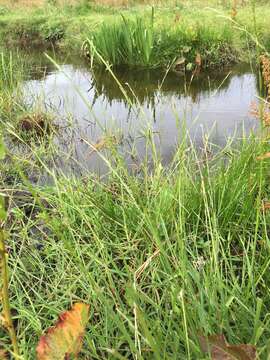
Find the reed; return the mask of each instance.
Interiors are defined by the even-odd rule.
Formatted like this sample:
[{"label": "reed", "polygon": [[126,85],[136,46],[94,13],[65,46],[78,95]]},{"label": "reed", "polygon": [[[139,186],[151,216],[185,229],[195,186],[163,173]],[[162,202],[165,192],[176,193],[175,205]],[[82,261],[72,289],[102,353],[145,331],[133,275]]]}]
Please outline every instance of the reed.
[{"label": "reed", "polygon": [[17,80],[17,76],[16,63],[14,57],[12,53],[7,53],[7,54],[2,52],[1,54],[0,52],[0,85],[2,89],[5,88],[12,88],[16,86]]},{"label": "reed", "polygon": [[[130,65],[149,65],[152,59],[151,59],[154,43],[154,32],[153,28],[154,22],[154,10],[152,10],[152,16],[150,21],[143,18],[129,19],[122,15],[121,21],[113,24],[103,24],[98,32],[93,34],[91,40],[99,54],[109,63],[115,65],[121,65],[125,64]],[[98,58],[94,59],[98,61]]]},{"label": "reed", "polygon": [[160,67],[168,66],[176,60],[185,56],[185,62],[194,66],[197,53],[201,55],[204,67],[222,65],[236,60],[237,54],[230,45],[232,41],[232,33],[229,26],[225,24],[218,29],[198,23],[191,26],[184,21],[174,23],[172,27],[166,22],[161,24],[155,21],[154,7],[150,18],[143,17],[129,18],[122,15],[122,19],[119,21],[101,25],[100,29],[89,34],[89,40],[85,42],[83,47],[85,52],[90,57],[92,62],[100,63],[99,57],[95,55],[95,51],[90,47],[92,43],[97,53],[99,53],[105,61],[112,65],[131,65],[153,67]]}]

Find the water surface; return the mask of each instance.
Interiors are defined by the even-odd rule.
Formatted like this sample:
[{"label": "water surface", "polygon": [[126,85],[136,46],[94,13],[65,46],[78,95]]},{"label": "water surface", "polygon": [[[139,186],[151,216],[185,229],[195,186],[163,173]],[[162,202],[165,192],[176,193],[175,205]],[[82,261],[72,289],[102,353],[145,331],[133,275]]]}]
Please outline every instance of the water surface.
[{"label": "water surface", "polygon": [[168,163],[172,157],[178,144],[187,129],[190,138],[198,147],[202,146],[204,138],[208,136],[211,142],[222,147],[230,137],[239,138],[244,132],[248,133],[258,126],[257,120],[250,115],[250,106],[255,100],[258,93],[256,77],[246,65],[237,66],[217,72],[203,73],[193,76],[171,72],[167,74],[162,70],[114,69],[117,82],[106,69],[91,69],[86,65],[70,63],[63,63],[58,70],[47,62],[33,67],[31,77],[24,85],[24,96],[28,104],[37,104],[48,112],[53,113],[59,128],[55,141],[59,154],[54,163],[56,168],[77,173],[87,171],[104,172],[106,167],[97,153],[93,152],[91,146],[102,141],[106,136],[116,141],[124,153],[127,160],[131,161],[130,153],[134,145],[140,159],[144,158],[145,152],[147,131],[152,133],[164,163]]}]

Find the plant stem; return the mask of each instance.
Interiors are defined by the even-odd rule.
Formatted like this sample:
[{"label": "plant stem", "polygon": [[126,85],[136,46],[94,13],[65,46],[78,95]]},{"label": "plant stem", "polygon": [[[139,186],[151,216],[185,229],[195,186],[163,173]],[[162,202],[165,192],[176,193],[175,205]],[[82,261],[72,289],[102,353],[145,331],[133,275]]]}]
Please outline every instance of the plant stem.
[{"label": "plant stem", "polygon": [[20,358],[18,345],[16,335],[11,316],[9,297],[8,288],[8,267],[6,259],[5,241],[4,237],[4,233],[2,229],[0,229],[0,254],[1,268],[2,286],[1,293],[2,291],[3,313],[5,322],[5,326],[7,329],[12,342],[14,359],[18,360]]}]

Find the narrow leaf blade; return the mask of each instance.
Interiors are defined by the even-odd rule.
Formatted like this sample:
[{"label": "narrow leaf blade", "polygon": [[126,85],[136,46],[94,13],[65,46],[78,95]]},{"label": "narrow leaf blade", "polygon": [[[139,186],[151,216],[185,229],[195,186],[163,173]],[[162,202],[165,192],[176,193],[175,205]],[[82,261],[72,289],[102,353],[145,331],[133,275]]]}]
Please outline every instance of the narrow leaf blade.
[{"label": "narrow leaf blade", "polygon": [[4,159],[6,154],[5,149],[5,148],[3,140],[1,133],[0,134],[0,160],[3,160]]},{"label": "narrow leaf blade", "polygon": [[3,196],[2,197],[0,193],[0,221],[4,221],[6,218],[5,200]]}]

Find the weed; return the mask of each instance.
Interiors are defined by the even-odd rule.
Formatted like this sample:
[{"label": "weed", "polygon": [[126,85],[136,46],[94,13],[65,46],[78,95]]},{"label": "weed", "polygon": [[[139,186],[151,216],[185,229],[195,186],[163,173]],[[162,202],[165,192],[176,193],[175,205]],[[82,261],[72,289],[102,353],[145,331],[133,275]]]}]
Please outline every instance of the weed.
[{"label": "weed", "polygon": [[260,55],[260,60],[262,71],[262,75],[265,91],[263,91],[263,95],[265,95],[265,99],[261,99],[260,106],[257,106],[257,104],[252,104],[251,108],[251,112],[253,116],[262,121],[263,126],[269,127],[270,125],[270,97],[269,99],[270,93],[270,61],[269,56],[263,55],[261,57]]},{"label": "weed", "polygon": [[[268,357],[269,328],[270,277],[268,272],[270,247],[269,232],[269,161],[268,142],[253,136],[245,137],[233,148],[230,143],[222,149],[209,148],[207,140],[201,154],[187,140],[189,134],[184,134],[171,164],[165,168],[158,156],[153,138],[149,132],[148,141],[151,151],[153,165],[150,169],[147,162],[141,165],[141,176],[132,176],[122,155],[114,151],[112,161],[101,151],[107,144],[103,141],[92,147],[109,169],[105,182],[90,173],[84,178],[57,176],[50,166],[43,163],[37,149],[28,147],[32,155],[53,180],[53,185],[33,186],[26,175],[25,161],[14,156],[12,163],[13,171],[20,175],[20,182],[11,185],[18,191],[31,193],[30,216],[23,216],[19,206],[8,209],[7,220],[4,224],[9,236],[6,242],[10,272],[9,291],[22,356],[27,359],[35,358],[35,348],[43,328],[50,325],[53,318],[72,302],[85,301],[90,304],[91,323],[86,332],[87,345],[83,348],[81,358],[106,359],[198,359],[204,357],[200,348],[200,334],[205,334],[205,341],[211,339],[210,334],[222,334],[225,351],[239,343],[249,344],[254,354],[255,345],[262,360]],[[120,36],[125,45],[119,53],[107,48],[105,37],[102,46],[115,63],[129,60],[133,64],[159,64],[158,55],[164,55],[165,63],[174,55],[183,56],[201,66],[204,61],[212,62],[212,54],[206,57],[207,51],[214,51],[215,57],[226,44],[231,34],[227,29],[215,32],[200,24],[187,29],[183,23],[168,33],[165,28],[155,28],[149,20],[123,17],[113,35],[114,43],[120,45]],[[47,129],[47,115],[31,112],[19,117],[20,130],[37,132]],[[6,64],[1,71],[2,78],[11,78],[11,89],[17,81],[7,73]],[[7,334],[0,329],[1,344],[9,350]],[[35,226],[40,230],[38,242],[42,244],[37,247],[35,236],[31,230]],[[147,37],[140,26],[148,21]],[[127,33],[123,34],[125,21],[129,24]],[[107,145],[115,145],[115,138],[110,138]],[[265,62],[263,72],[268,75],[268,67]],[[13,114],[14,99],[9,102]],[[191,50],[184,52],[184,46],[191,46]],[[64,356],[74,353],[65,349]],[[32,215],[37,203],[40,209]],[[142,44],[142,39],[147,39],[146,44]],[[213,47],[208,47],[214,38]],[[43,198],[48,206],[42,205]],[[50,230],[48,235],[43,226]]]}]

